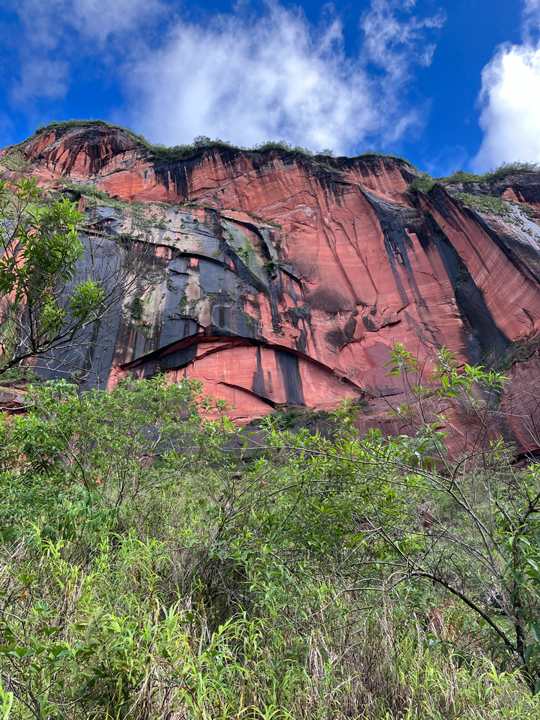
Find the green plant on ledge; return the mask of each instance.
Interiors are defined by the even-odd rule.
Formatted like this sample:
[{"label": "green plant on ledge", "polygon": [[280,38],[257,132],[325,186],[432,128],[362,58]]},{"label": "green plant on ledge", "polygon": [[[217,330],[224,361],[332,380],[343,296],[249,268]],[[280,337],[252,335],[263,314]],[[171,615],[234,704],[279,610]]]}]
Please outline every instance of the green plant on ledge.
[{"label": "green plant on ledge", "polygon": [[511,213],[509,204],[504,200],[500,198],[487,195],[473,195],[465,193],[457,194],[456,198],[472,209],[486,214],[504,217],[509,216]]}]

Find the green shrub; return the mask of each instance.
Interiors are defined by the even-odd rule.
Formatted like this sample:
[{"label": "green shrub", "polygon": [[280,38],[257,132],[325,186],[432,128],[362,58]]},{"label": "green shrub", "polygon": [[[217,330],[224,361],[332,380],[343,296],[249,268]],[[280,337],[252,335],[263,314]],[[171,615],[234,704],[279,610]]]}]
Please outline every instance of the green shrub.
[{"label": "green shrub", "polygon": [[409,192],[413,191],[418,190],[426,194],[430,191],[435,184],[436,184],[437,180],[433,178],[427,173],[422,173],[421,176],[415,179],[408,188]]},{"label": "green shrub", "polygon": [[32,169],[31,163],[24,159],[20,152],[15,150],[1,157],[0,158],[0,164],[7,168],[9,170],[22,173],[28,173]]},{"label": "green shrub", "polygon": [[[515,467],[512,455],[502,442],[446,452],[440,416],[457,411],[480,417],[485,428],[500,411],[495,398],[506,380],[494,371],[459,366],[448,351],[440,352],[429,387],[419,383],[419,362],[398,345],[389,364],[389,374],[409,377],[407,402],[394,410],[401,423],[417,429],[408,436],[360,435],[354,425],[359,406],[349,402],[333,415],[280,410],[262,421],[264,439],[256,456],[247,461],[245,430],[236,430],[225,417],[226,405],[204,398],[200,384],[186,379],[176,386],[163,377],[126,381],[110,392],[83,393],[65,381],[31,389],[29,414],[0,423],[0,714],[14,719],[51,718],[110,720],[271,718],[317,720],[449,719],[472,717],[484,720],[537,717],[540,697],[526,688],[535,685],[540,659],[538,568],[540,553],[538,514],[539,466]],[[332,423],[331,437],[325,437],[309,423],[316,418]],[[513,653],[504,645],[500,633],[518,637]]]},{"label": "green shrub", "polygon": [[34,384],[40,384],[44,381],[41,376],[37,374],[33,368],[25,366],[20,366],[11,368],[3,373],[0,377],[0,385],[10,385],[15,383]]},{"label": "green shrub", "polygon": [[472,183],[483,183],[494,184],[507,178],[512,175],[532,173],[536,173],[540,172],[540,163],[515,162],[513,163],[504,163],[496,169],[492,169],[485,173],[480,175],[465,172],[461,170],[457,171],[446,177],[436,178],[431,177],[428,173],[423,173],[410,185],[409,190],[413,191],[417,189],[427,193],[435,184],[450,185]]}]

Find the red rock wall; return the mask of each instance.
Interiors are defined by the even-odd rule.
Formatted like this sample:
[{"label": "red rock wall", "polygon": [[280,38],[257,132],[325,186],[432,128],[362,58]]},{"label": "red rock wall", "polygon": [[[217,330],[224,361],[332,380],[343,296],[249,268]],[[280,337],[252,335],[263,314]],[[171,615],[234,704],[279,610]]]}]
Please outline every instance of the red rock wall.
[{"label": "red rock wall", "polygon": [[[261,153],[216,148],[179,162],[157,162],[135,138],[119,130],[96,126],[44,132],[32,139],[21,149],[39,183],[56,188],[61,178],[92,186],[122,201],[164,203],[161,226],[134,236],[138,245],[149,245],[160,274],[142,293],[145,317],[136,321],[128,314],[133,298],[126,298],[114,330],[114,350],[105,364],[110,383],[127,371],[149,374],[167,370],[174,379],[186,373],[202,380],[209,392],[236,405],[235,415],[242,422],[285,404],[320,409],[334,408],[344,398],[377,397],[399,400],[401,389],[384,366],[396,341],[428,362],[443,345],[454,350],[462,362],[503,361],[517,341],[527,346],[538,335],[540,320],[540,228],[516,208],[515,217],[499,218],[472,211],[438,185],[428,195],[407,192],[415,173],[405,162],[386,157],[326,158],[325,163],[284,151]],[[540,178],[519,176],[488,190],[534,206],[540,199]],[[125,213],[87,209],[102,214],[92,226],[125,236],[129,215],[129,204]],[[540,376],[537,362],[519,368],[533,385]],[[516,420],[514,437],[521,447],[534,446]],[[384,402],[372,400],[373,411],[383,410]],[[465,192],[488,192],[479,186]]]}]

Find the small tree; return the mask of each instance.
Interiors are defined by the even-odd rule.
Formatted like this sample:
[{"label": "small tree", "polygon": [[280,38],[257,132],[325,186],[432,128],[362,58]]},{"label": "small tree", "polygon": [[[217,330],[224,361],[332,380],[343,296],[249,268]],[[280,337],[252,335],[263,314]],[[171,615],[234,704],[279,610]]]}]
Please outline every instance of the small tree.
[{"label": "small tree", "polygon": [[89,277],[82,281],[76,281],[77,264],[84,255],[84,244],[78,235],[84,215],[77,210],[74,204],[65,199],[44,203],[41,190],[36,187],[34,179],[23,178],[18,182],[0,181],[0,375],[30,358],[42,356],[54,350],[67,347],[83,329],[101,317],[106,310],[105,292],[98,279]]},{"label": "small tree", "polygon": [[[458,363],[447,349],[440,350],[429,384],[412,384],[407,378],[419,376],[419,361],[398,344],[389,363],[392,376],[402,375],[410,393],[408,400],[394,411],[415,430],[410,439],[380,440],[380,447],[391,465],[401,466],[403,476],[402,521],[389,525],[382,514],[378,535],[392,554],[395,577],[404,579],[425,578],[452,595],[469,609],[479,628],[490,638],[492,650],[518,666],[531,690],[540,693],[540,466],[531,459],[525,467],[516,467],[512,450],[502,439],[500,428],[505,418],[500,405],[501,392],[508,379],[501,373]],[[440,426],[455,415],[462,422],[468,417],[471,429],[461,446],[453,448],[448,435]]]},{"label": "small tree", "polygon": [[[530,461],[521,467],[514,463],[514,453],[501,438],[500,427],[505,425],[499,396],[507,380],[502,374],[479,367],[460,366],[449,350],[440,350],[428,383],[421,380],[424,369],[415,357],[398,344],[389,363],[390,375],[402,377],[406,400],[392,411],[408,432],[398,437],[387,437],[375,429],[362,438],[355,424],[357,408],[350,402],[334,415],[331,439],[305,431],[295,434],[268,423],[268,450],[276,451],[297,478],[293,508],[287,520],[297,550],[313,560],[317,538],[322,573],[328,572],[328,562],[343,579],[344,592],[363,593],[367,603],[377,587],[383,599],[390,590],[405,586],[435,597],[445,595],[466,610],[462,639],[454,640],[454,652],[461,653],[460,641],[479,636],[502,666],[518,667],[532,692],[540,692],[540,465]],[[449,430],[466,427],[459,437]]]}]

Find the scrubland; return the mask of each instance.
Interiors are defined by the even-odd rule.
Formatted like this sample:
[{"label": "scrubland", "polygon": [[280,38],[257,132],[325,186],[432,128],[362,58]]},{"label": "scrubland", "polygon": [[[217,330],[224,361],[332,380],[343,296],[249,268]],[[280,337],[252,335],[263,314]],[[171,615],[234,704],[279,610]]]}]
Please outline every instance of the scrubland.
[{"label": "scrubland", "polygon": [[[262,421],[265,443],[248,451],[249,429],[234,428],[227,419],[225,405],[204,398],[197,382],[169,385],[165,378],[127,380],[112,392],[85,392],[65,381],[29,387],[26,413],[2,420],[0,427],[0,667],[1,677],[0,716],[16,720],[45,719],[310,719],[539,718],[540,624],[539,468],[531,459],[516,465],[511,449],[488,434],[504,378],[495,372],[461,367],[443,350],[428,388],[420,385],[416,360],[398,346],[387,370],[404,378],[410,401],[392,410],[410,424],[408,436],[387,439],[375,431],[361,437],[355,427],[355,404],[346,404],[319,426],[289,428],[279,413]],[[458,406],[483,427],[473,446],[449,449],[435,408],[440,400],[448,415]]]}]

